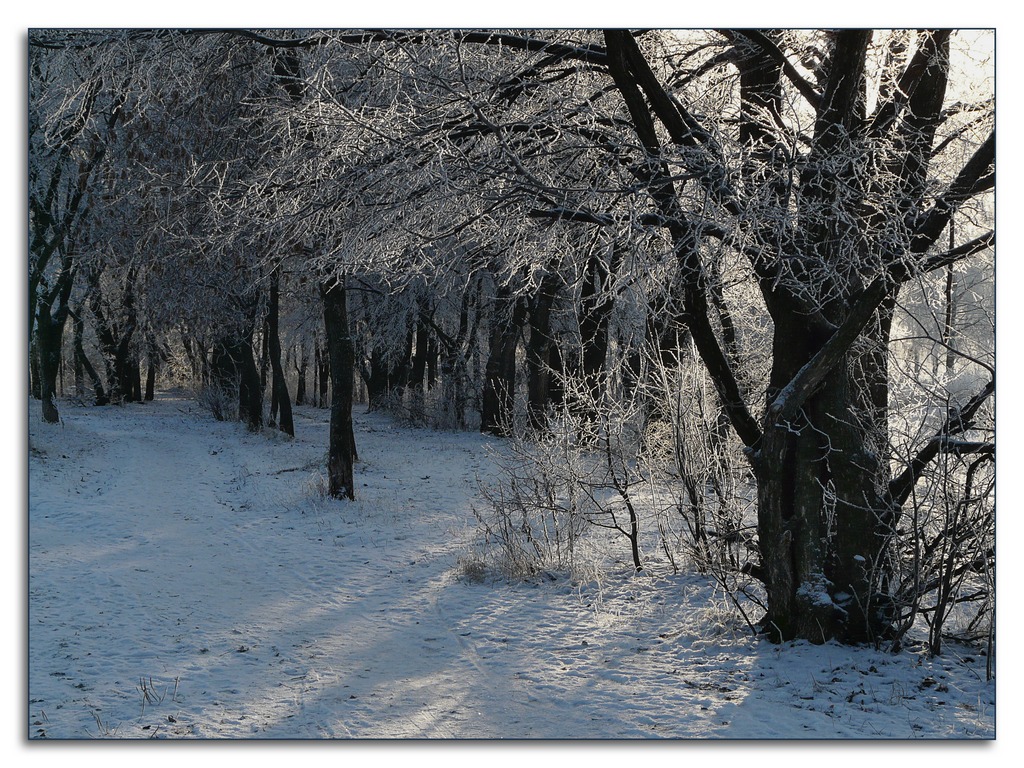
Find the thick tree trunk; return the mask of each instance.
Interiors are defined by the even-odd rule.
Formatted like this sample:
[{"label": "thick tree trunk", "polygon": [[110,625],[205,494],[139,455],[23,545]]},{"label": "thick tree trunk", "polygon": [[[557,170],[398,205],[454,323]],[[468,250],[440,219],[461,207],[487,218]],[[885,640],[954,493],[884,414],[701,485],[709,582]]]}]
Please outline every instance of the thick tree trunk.
[{"label": "thick tree trunk", "polygon": [[259,432],[263,425],[263,389],[253,349],[253,335],[251,331],[246,338],[236,341],[233,352],[237,355],[239,378],[239,419],[246,422],[248,429],[252,432]]},{"label": "thick tree trunk", "polygon": [[123,307],[125,321],[120,328],[108,319],[104,310],[99,273],[94,271],[90,278],[89,306],[94,318],[94,328],[102,354],[107,377],[107,390],[110,402],[117,403],[133,400],[133,371],[130,356],[131,344],[136,325],[134,306],[131,296],[131,286],[134,278],[131,272],[127,277]]},{"label": "thick tree trunk", "polygon": [[[875,535],[878,504],[877,467],[865,448],[866,435],[855,425],[856,394],[846,361],[836,366],[816,394],[808,398],[795,420],[777,423],[768,422],[754,464],[758,482],[758,522],[760,555],[768,596],[768,610],[762,624],[775,641],[800,637],[819,642],[835,639],[853,641],[870,639],[879,629],[867,612],[872,602],[871,567],[876,561],[881,540]],[[804,318],[796,313],[786,319],[777,315],[771,379],[768,395],[769,407],[825,340],[808,329]]]},{"label": "thick tree trunk", "polygon": [[56,404],[58,368],[60,364],[63,323],[59,317],[51,317],[49,307],[43,303],[38,303],[37,308],[36,345],[39,363],[40,398],[42,403],[42,421],[56,424],[59,420],[59,413]]},{"label": "thick tree trunk", "polygon": [[56,405],[57,383],[62,354],[63,334],[67,318],[70,312],[69,301],[73,279],[73,272],[65,269],[60,274],[53,289],[37,299],[35,304],[36,320],[35,349],[38,361],[38,370],[39,392],[42,405],[42,418],[44,422],[56,424],[59,420],[59,413]]},{"label": "thick tree trunk", "polygon": [[41,399],[41,376],[39,362],[38,343],[36,339],[36,334],[32,333],[29,346],[30,395],[35,399]]},{"label": "thick tree trunk", "polygon": [[[961,204],[994,187],[994,134],[989,134],[942,194],[930,199],[925,181],[946,92],[949,31],[923,32],[913,59],[894,88],[882,89],[872,120],[866,120],[867,89],[864,74],[872,33],[869,29],[834,32],[821,92],[787,69],[786,77],[817,112],[810,152],[800,170],[798,195],[791,195],[793,176],[784,151],[776,151],[784,62],[770,34],[747,30],[724,33],[735,41],[741,75],[740,135],[745,152],[738,184],[722,181],[729,175],[712,136],[658,82],[634,37],[625,31],[606,30],[609,69],[651,163],[644,181],[674,244],[683,289],[674,296],[736,433],[746,446],[758,481],[760,555],[769,601],[764,626],[773,637],[854,642],[877,638],[888,629],[885,594],[875,594],[886,582],[887,522],[921,470],[912,466],[891,488],[886,467],[888,388],[886,357],[896,288],[914,272],[910,259],[929,272],[992,244],[993,232],[938,257],[925,256]],[[707,194],[734,217],[744,215],[744,197],[754,192],[770,213],[749,231],[762,241],[750,260],[774,323],[775,340],[765,416],[759,425],[745,404],[735,355],[730,355],[728,318],[720,316],[721,331],[709,324],[707,275],[699,252],[700,236],[679,203],[671,170],[663,161],[655,116],[676,145],[702,151],[715,171],[702,178]],[[927,463],[929,447],[913,460]]]},{"label": "thick tree trunk", "polygon": [[[263,402],[258,369],[252,347],[252,332],[246,338],[224,337],[214,345],[213,358],[211,365],[211,385],[226,395],[235,397],[238,407],[238,420],[246,422],[250,431],[257,432],[263,427]],[[227,413],[214,414],[220,419],[230,417]]]},{"label": "thick tree trunk", "polygon": [[355,353],[349,327],[345,285],[343,281],[321,285],[321,295],[324,306],[325,327],[332,388],[331,413],[329,433],[328,476],[329,493],[332,497],[354,499],[354,463],[356,459],[356,451],[351,410],[352,406],[355,369]]}]

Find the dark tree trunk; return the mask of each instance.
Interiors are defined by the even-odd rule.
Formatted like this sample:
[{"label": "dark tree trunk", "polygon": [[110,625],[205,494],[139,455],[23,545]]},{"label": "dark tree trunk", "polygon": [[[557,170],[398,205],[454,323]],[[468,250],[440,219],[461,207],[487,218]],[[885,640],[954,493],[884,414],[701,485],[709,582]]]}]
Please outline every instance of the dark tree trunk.
[{"label": "dark tree trunk", "polygon": [[435,337],[431,335],[428,340],[428,344],[426,352],[426,387],[428,391],[433,390],[437,383],[437,374],[440,355],[440,351],[438,343]]},{"label": "dark tree trunk", "polygon": [[193,341],[190,335],[183,328],[180,332],[182,344],[191,372],[193,380],[206,385],[210,383],[211,373],[205,349],[202,344]]},{"label": "dark tree trunk", "polygon": [[39,363],[39,356],[38,343],[36,339],[36,334],[32,332],[29,345],[30,392],[34,399],[41,399],[41,373]]},{"label": "dark tree trunk", "polygon": [[345,284],[343,280],[321,286],[321,295],[324,306],[325,328],[332,386],[331,416],[329,434],[328,477],[329,492],[332,497],[354,499],[354,465],[356,454],[352,417],[352,406],[355,369],[355,354],[348,321]]},{"label": "dark tree trunk", "polygon": [[[257,432],[263,427],[263,404],[259,373],[252,346],[253,336],[251,330],[245,338],[224,336],[214,347],[211,369],[211,384],[225,394],[235,396],[238,406],[238,419],[245,422],[250,431]],[[229,414],[220,414],[217,418],[227,418]]]},{"label": "dark tree trunk", "polygon": [[135,275],[134,269],[130,269],[126,277],[121,310],[124,319],[120,327],[108,318],[103,306],[103,299],[100,286],[100,275],[98,271],[93,271],[90,276],[89,306],[94,318],[94,328],[103,356],[107,377],[109,402],[117,403],[133,400],[133,362],[130,357],[132,341],[136,325],[133,291]]},{"label": "dark tree trunk", "polygon": [[251,330],[247,337],[235,342],[233,352],[237,355],[239,378],[239,419],[245,422],[250,432],[259,432],[263,425],[263,388],[253,349],[253,335]]},{"label": "dark tree trunk", "polygon": [[[857,382],[847,359],[837,363],[816,392],[806,400],[797,415],[783,423],[768,423],[754,465],[758,480],[758,513],[759,547],[768,595],[768,611],[762,625],[775,640],[800,637],[820,642],[833,639],[855,642],[876,638],[882,627],[873,611],[877,573],[873,572],[883,542],[876,529],[880,507],[878,455],[869,449],[870,434],[855,417],[860,405]],[[769,411],[804,365],[820,350],[827,338],[808,329],[805,319],[796,311],[787,318],[777,315],[771,379],[768,396]]]},{"label": "dark tree trunk", "polygon": [[552,308],[562,281],[561,276],[552,271],[545,274],[530,307],[529,318],[529,339],[526,346],[527,388],[527,408],[528,422],[531,429],[539,431],[546,429],[549,405],[553,405],[552,386],[558,371],[560,358],[556,343],[551,333],[551,318]]},{"label": "dark tree trunk", "polygon": [[295,368],[297,376],[297,389],[295,402],[296,406],[303,406],[306,402],[306,389],[307,357],[305,345],[300,345],[295,360]]},{"label": "dark tree trunk", "polygon": [[[873,563],[877,480],[851,413],[856,396],[845,355],[828,370],[825,383],[796,404],[785,389],[829,338],[785,292],[765,294],[776,325],[772,372],[768,392],[768,414],[763,432],[746,407],[733,358],[724,350],[710,321],[709,288],[698,250],[699,239],[680,208],[668,169],[662,164],[655,165],[649,182],[652,198],[666,218],[678,261],[677,281],[671,293],[679,315],[717,388],[723,407],[750,453],[758,481],[760,549],[768,595],[767,630],[777,638],[802,637],[820,642],[832,638],[854,639],[863,634],[870,597],[870,575],[860,562]],[[624,33],[606,32],[612,73],[632,115],[641,140],[654,157],[660,148],[649,109],[656,109],[678,141],[687,142],[684,126],[671,101],[653,80],[635,40]],[[829,81],[816,129],[816,153],[822,157],[843,150],[862,106],[859,88],[866,34],[841,32],[834,56],[837,75]],[[845,232],[834,231],[848,222],[824,217],[804,225],[805,242],[813,249],[844,241]],[[811,161],[803,179],[805,197],[828,201],[835,174],[817,173]],[[745,103],[771,110],[771,89],[758,91],[748,80],[744,85]],[[823,308],[837,324],[844,319],[844,307],[838,300]],[[744,135],[755,151],[761,138],[755,131]],[[819,253],[821,262],[843,264],[829,253]],[[776,409],[792,408],[782,423]],[[848,537],[840,547],[832,546],[840,536]],[[839,289],[843,278],[840,268],[835,278]],[[839,300],[842,289],[830,292]]]},{"label": "dark tree trunk", "polygon": [[[30,194],[29,201],[31,215],[29,238],[30,263],[28,293],[28,326],[30,338],[30,384],[32,395],[42,401],[44,422],[54,423],[60,420],[54,399],[56,391],[64,329],[69,310],[70,293],[76,271],[74,237],[75,225],[80,216],[93,170],[105,154],[105,148],[97,136],[83,155],[73,151],[72,143],[61,144],[46,191],[42,195]],[[87,123],[100,85],[98,80],[85,97],[78,127],[64,135],[67,141],[72,142]],[[43,288],[50,261],[58,253],[61,261],[51,288]],[[112,111],[107,127],[112,127],[120,111],[119,107]],[[74,179],[64,195],[60,193],[65,178]],[[78,155],[77,170],[64,163]],[[33,339],[32,328],[37,330]]]},{"label": "dark tree trunk", "polygon": [[74,275],[73,271],[67,269],[61,271],[53,288],[38,298],[35,304],[36,321],[35,348],[38,360],[38,374],[40,399],[42,403],[42,418],[45,423],[58,423],[59,415],[55,400],[57,392],[57,380],[61,361],[64,329],[70,310],[69,301]]},{"label": "dark tree trunk", "polygon": [[392,399],[401,400],[410,384],[412,364],[412,355],[414,332],[411,326],[406,332],[400,349],[388,348],[382,339],[370,351],[369,369],[362,372],[368,395],[368,403],[370,410],[375,410],[386,406]]},{"label": "dark tree trunk", "polygon": [[[421,317],[416,324],[414,349],[410,371],[409,386],[414,394],[422,394],[425,389],[429,342],[430,336],[427,323]],[[420,312],[426,312],[422,308]]]},{"label": "dark tree trunk", "polygon": [[319,344],[318,342],[315,347],[315,356],[316,389],[318,397],[317,406],[321,408],[327,407],[328,403],[328,396],[330,377],[330,361],[327,349]]},{"label": "dark tree trunk", "polygon": [[[84,398],[85,394],[85,370],[81,359],[76,350],[73,356],[73,368],[75,395],[78,398]],[[76,336],[75,343],[80,343],[81,339]],[[77,333],[77,322],[75,325]]]},{"label": "dark tree trunk", "polygon": [[59,413],[56,404],[58,371],[60,363],[63,326],[63,313],[58,312],[51,316],[50,307],[45,301],[40,301],[37,305],[36,341],[39,361],[40,397],[42,404],[42,418],[45,423],[58,423]]},{"label": "dark tree trunk", "polygon": [[144,398],[145,401],[153,401],[155,396],[155,382],[157,370],[160,364],[161,354],[154,335],[151,332],[147,334],[147,371]]},{"label": "dark tree trunk", "polygon": [[391,370],[388,364],[386,352],[377,348],[371,350],[368,375],[364,377],[367,390],[368,404],[369,410],[376,410],[383,407],[386,403],[391,389]]},{"label": "dark tree trunk", "polygon": [[427,362],[430,335],[426,302],[421,302],[415,326],[415,338],[409,373],[409,409],[413,419],[418,422],[422,421],[426,418],[425,397]]},{"label": "dark tree trunk", "polygon": [[141,373],[141,366],[140,362],[137,358],[131,357],[129,363],[129,372],[131,384],[131,393],[129,398],[131,402],[142,402],[143,396]]},{"label": "dark tree trunk", "polygon": [[581,291],[579,328],[581,340],[581,371],[584,386],[588,399],[582,410],[584,417],[590,420],[596,418],[595,408],[601,401],[606,385],[606,365],[609,343],[609,323],[614,301],[609,291],[610,276],[617,270],[618,254],[616,249],[610,265],[595,254],[588,260]]},{"label": "dark tree trunk", "polygon": [[281,359],[281,347],[279,333],[279,277],[277,269],[272,275],[269,291],[269,302],[267,322],[268,350],[273,373],[272,391],[274,400],[280,412],[279,429],[294,438],[294,425],[290,400]]},{"label": "dark tree trunk", "polygon": [[[701,179],[709,196],[730,215],[745,213],[710,134],[700,134],[699,122],[660,85],[632,35],[620,30],[605,31],[609,69],[651,162],[644,181],[671,238],[679,262],[681,314],[735,430],[745,446],[758,481],[759,546],[768,599],[765,627],[773,637],[854,642],[876,638],[887,629],[887,615],[874,590],[887,580],[884,552],[897,505],[904,501],[921,467],[912,467],[890,484],[885,459],[888,373],[884,361],[897,289],[920,267],[930,272],[993,244],[993,232],[938,257],[926,255],[961,204],[994,188],[994,132],[981,144],[944,191],[930,200],[925,184],[935,132],[941,118],[948,65],[948,31],[925,32],[897,87],[883,94],[871,121],[866,120],[864,67],[872,34],[869,29],[834,32],[821,94],[792,70],[785,74],[817,112],[810,152],[800,170],[798,195],[782,198],[778,193],[792,182],[791,168],[777,166],[786,153],[773,151],[779,95],[779,51],[768,35],[751,30],[724,33],[737,43],[742,95],[741,134],[746,148],[739,192],[757,191],[760,206],[770,202],[763,192],[774,191],[780,216],[766,216],[758,250],[749,258],[774,324],[773,358],[764,417],[759,425],[745,404],[736,366],[709,320],[707,277],[699,253],[700,236],[679,203],[672,174],[662,159],[655,115],[675,144],[702,151],[715,171]],[[906,228],[901,237],[890,238],[891,226]],[[913,463],[931,461],[925,448]],[[784,227],[767,225],[793,217]],[[876,209],[875,192],[885,205]]]},{"label": "dark tree trunk", "polygon": [[509,436],[513,424],[515,398],[516,354],[519,334],[524,320],[525,308],[522,301],[513,296],[507,288],[498,288],[491,320],[490,346],[485,369],[481,416],[481,431],[499,436]]},{"label": "dark tree trunk", "polygon": [[[759,543],[768,594],[768,611],[763,625],[777,639],[800,637],[822,642],[832,639],[855,642],[876,638],[885,628],[874,608],[882,539],[878,530],[885,481],[878,458],[886,437],[881,422],[889,404],[876,408],[878,400],[887,400],[887,374],[884,361],[889,321],[877,312],[875,326],[882,345],[858,357],[846,352],[839,354],[818,388],[808,394],[799,409],[785,401],[791,396],[787,388],[832,337],[831,331],[816,330],[799,307],[780,290],[771,294],[775,331],[772,372],[768,390],[768,417],[755,467],[759,482]],[[807,213],[802,221],[800,257],[836,266],[816,289],[827,298],[818,304],[823,317],[836,328],[846,321],[857,280],[849,271],[853,261],[844,250],[862,241],[864,224],[856,210],[835,191],[842,184],[848,201],[861,184],[855,175],[853,143],[863,122],[862,70],[870,32],[840,32],[815,131],[815,144],[801,181]],[[836,168],[836,157],[850,157],[849,166]],[[775,409],[786,410],[786,418],[771,415]]]},{"label": "dark tree trunk", "polygon": [[147,372],[144,397],[145,401],[150,402],[154,400],[155,394],[156,363],[151,359],[147,366]]},{"label": "dark tree trunk", "polygon": [[88,375],[93,386],[94,396],[94,403],[99,406],[106,405],[108,401],[100,378],[85,352],[84,347],[84,321],[79,310],[70,312],[73,324],[73,341],[76,378],[76,389],[78,396],[84,397],[84,375]]}]

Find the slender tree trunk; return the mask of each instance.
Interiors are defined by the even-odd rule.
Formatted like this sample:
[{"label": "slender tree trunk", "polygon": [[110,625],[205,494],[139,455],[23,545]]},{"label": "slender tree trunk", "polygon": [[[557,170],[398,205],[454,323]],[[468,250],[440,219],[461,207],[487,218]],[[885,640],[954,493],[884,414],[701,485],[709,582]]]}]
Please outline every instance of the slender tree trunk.
[{"label": "slender tree trunk", "polygon": [[410,401],[409,406],[413,418],[418,421],[425,419],[425,393],[428,349],[430,336],[426,319],[426,305],[420,307],[416,323],[414,349],[411,361],[409,380]]},{"label": "slender tree trunk", "polygon": [[147,372],[145,388],[144,400],[150,402],[154,400],[155,396],[155,388],[156,364],[151,359],[147,367]]},{"label": "slender tree trunk", "polygon": [[[945,349],[945,373],[948,378],[953,376],[957,357],[954,345],[954,339],[956,307],[956,282],[954,266],[950,264],[946,269],[944,295],[944,310],[943,325],[941,333],[941,342]],[[949,247],[951,251],[955,246],[955,223],[952,217],[948,225],[949,233]],[[938,365],[939,356],[935,356],[936,366]]]},{"label": "slender tree trunk", "polygon": [[327,348],[318,344],[317,347],[317,370],[319,379],[318,394],[318,407],[328,407],[328,396],[330,380],[330,360]]},{"label": "slender tree trunk", "polygon": [[279,429],[294,438],[294,425],[290,400],[281,359],[281,347],[279,333],[279,275],[276,269],[271,277],[269,292],[269,302],[267,322],[268,351],[273,373],[272,390],[274,399],[280,411]]},{"label": "slender tree trunk", "polygon": [[266,390],[268,379],[268,373],[270,364],[269,345],[269,334],[264,325],[264,331],[261,337],[260,346],[259,364],[258,364],[260,384],[263,390]]},{"label": "slender tree trunk", "polygon": [[384,407],[391,392],[391,371],[387,359],[386,352],[375,347],[370,353],[369,374],[366,380],[369,410],[375,410]]},{"label": "slender tree trunk", "polygon": [[296,362],[297,384],[296,405],[305,405],[306,401],[306,397],[307,354],[306,349],[304,345],[300,345],[298,352],[298,358]]},{"label": "slender tree trunk", "polygon": [[437,383],[437,374],[440,355],[440,351],[438,343],[435,337],[431,335],[428,340],[428,344],[426,352],[426,385],[427,391],[433,390]]},{"label": "slender tree trunk", "polygon": [[[75,395],[78,398],[83,398],[85,394],[85,371],[81,360],[76,350],[73,356],[73,368]],[[76,336],[75,343],[80,343],[81,339]],[[77,322],[74,326],[77,334]]]},{"label": "slender tree trunk", "polygon": [[155,396],[155,381],[157,369],[160,363],[161,354],[154,336],[151,332],[147,334],[147,371],[144,398],[145,401],[153,401]]},{"label": "slender tree trunk", "polygon": [[513,424],[515,399],[516,353],[519,333],[523,323],[525,312],[523,302],[511,295],[507,288],[499,288],[491,321],[490,348],[486,364],[481,416],[481,431],[500,436],[508,436]]},{"label": "slender tree trunk", "polygon": [[556,343],[551,333],[551,312],[558,290],[562,283],[561,276],[551,270],[545,275],[531,304],[529,315],[529,338],[526,347],[527,383],[527,412],[530,429],[541,431],[547,427],[547,411],[552,402],[552,386],[556,360],[560,359]]},{"label": "slender tree trunk", "polygon": [[[607,265],[596,253],[588,261],[581,293],[579,326],[581,341],[581,371],[588,402],[584,404],[583,413],[590,420],[596,418],[595,408],[600,403],[606,386],[607,372],[606,366],[609,344],[609,323],[614,301],[608,291],[610,274],[617,270],[618,254],[617,250],[613,253],[612,265]],[[627,367],[626,375],[633,372]]]},{"label": "slender tree trunk", "polygon": [[130,358],[129,366],[131,386],[130,402],[142,402],[143,398],[143,394],[141,374],[141,364],[137,357]]},{"label": "slender tree trunk", "polygon": [[320,286],[324,308],[325,328],[332,386],[331,414],[329,434],[328,473],[329,492],[332,497],[354,499],[354,464],[356,453],[352,417],[352,407],[355,366],[354,346],[350,333],[344,280]]},{"label": "slender tree trunk", "polygon": [[[100,406],[106,405],[110,402],[103,388],[102,381],[86,354],[84,348],[84,319],[81,315],[81,309],[77,312],[71,312],[73,323],[73,339],[76,373],[78,377],[78,370],[82,370],[89,378],[93,386],[95,405]],[[84,393],[84,380],[79,391],[80,395]]]}]

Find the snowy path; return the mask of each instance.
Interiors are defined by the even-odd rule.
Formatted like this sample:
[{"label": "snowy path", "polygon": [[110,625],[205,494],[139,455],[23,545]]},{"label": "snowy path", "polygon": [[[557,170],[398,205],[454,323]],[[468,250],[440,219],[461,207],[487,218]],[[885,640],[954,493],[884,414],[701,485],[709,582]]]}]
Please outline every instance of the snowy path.
[{"label": "snowy path", "polygon": [[30,737],[373,738],[479,738],[992,736],[994,685],[983,681],[984,659],[946,659],[910,667],[916,657],[802,645],[785,652],[750,639],[722,601],[698,576],[663,577],[658,581],[614,574],[602,583],[480,584],[460,580],[457,563],[473,536],[475,477],[487,473],[486,437],[401,428],[378,414],[356,413],[359,501],[327,501],[317,487],[326,441],[326,411],[298,408],[295,440],[246,433],[239,424],[215,422],[190,401],[167,396],[151,404],[111,408],[63,407],[64,424],[48,427],[30,413],[29,608],[29,733]]},{"label": "snowy path", "polygon": [[[401,463],[390,476],[367,461],[360,470],[368,489],[356,505],[328,502],[309,489],[312,470],[287,472],[315,461],[324,437],[323,412],[310,411],[299,422],[300,440],[293,442],[246,435],[236,425],[211,423],[185,400],[153,406],[73,410],[61,431],[73,435],[64,454],[60,432],[32,442],[55,446],[33,464],[30,559],[32,653],[50,647],[48,663],[31,665],[32,711],[52,722],[57,713],[46,705],[70,687],[77,729],[64,734],[40,725],[51,736],[85,736],[106,728],[123,736],[146,736],[148,729],[204,737],[285,736],[440,737],[493,735],[527,717],[510,710],[527,704],[536,718],[537,702],[498,686],[502,679],[489,673],[467,632],[456,633],[438,603],[462,543],[447,530],[464,531],[468,524],[465,494],[479,464],[465,458],[465,449],[425,435],[419,446],[403,446]],[[387,420],[363,415],[360,451],[374,457],[393,437]],[[144,699],[152,679],[153,701]],[[497,701],[503,711],[487,715]],[[440,479],[432,483],[423,465]]]}]

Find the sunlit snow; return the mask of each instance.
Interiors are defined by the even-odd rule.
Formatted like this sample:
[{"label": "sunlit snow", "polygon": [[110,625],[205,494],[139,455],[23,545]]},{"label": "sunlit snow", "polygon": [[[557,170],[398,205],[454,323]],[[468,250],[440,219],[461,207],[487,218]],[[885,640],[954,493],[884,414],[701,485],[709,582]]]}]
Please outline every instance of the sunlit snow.
[{"label": "sunlit snow", "polygon": [[328,411],[297,407],[295,439],[247,432],[241,424],[216,421],[183,393],[165,393],[152,403],[97,408],[61,402],[62,424],[42,424],[35,400],[29,405],[28,638],[28,734],[30,738],[559,739],[993,738],[995,730],[995,682],[986,682],[986,658],[977,650],[954,646],[934,660],[916,645],[900,653],[801,643],[776,646],[753,637],[723,594],[697,573],[635,575],[626,560],[603,563],[589,582],[558,573],[522,583],[468,577],[462,562],[480,546],[473,506],[481,504],[476,484],[491,471],[487,447],[502,448],[494,437],[403,427],[380,413],[356,412],[358,501],[332,501],[323,494]]}]

